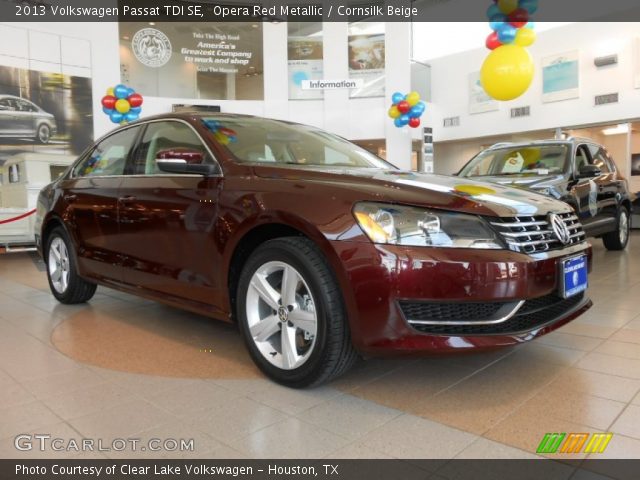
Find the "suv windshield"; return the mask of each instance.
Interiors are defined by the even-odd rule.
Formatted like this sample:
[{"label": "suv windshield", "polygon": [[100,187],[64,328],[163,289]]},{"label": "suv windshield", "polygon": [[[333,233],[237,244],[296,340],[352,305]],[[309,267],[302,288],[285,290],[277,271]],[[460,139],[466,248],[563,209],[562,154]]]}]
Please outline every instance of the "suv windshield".
[{"label": "suv windshield", "polygon": [[459,176],[466,177],[512,175],[545,175],[561,173],[565,171],[569,150],[567,145],[561,144],[543,145],[515,146],[491,149],[483,151],[475,157],[460,171]]},{"label": "suv windshield", "polygon": [[203,123],[213,135],[217,142],[223,144],[239,162],[255,162],[269,164],[287,164],[334,167],[355,167],[362,168],[395,169],[391,164],[338,136],[307,126],[290,124],[273,120],[254,118],[213,116],[202,118]]}]

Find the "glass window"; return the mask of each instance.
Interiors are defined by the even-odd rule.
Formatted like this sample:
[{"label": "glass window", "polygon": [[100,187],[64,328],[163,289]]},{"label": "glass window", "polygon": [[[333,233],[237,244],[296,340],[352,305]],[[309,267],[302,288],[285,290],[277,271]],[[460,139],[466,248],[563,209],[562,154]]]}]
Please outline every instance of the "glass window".
[{"label": "glass window", "polygon": [[82,160],[74,169],[74,176],[86,177],[87,176],[102,176],[123,175],[128,156],[130,151],[133,146],[140,127],[131,127],[110,136],[98,144],[89,155]]},{"label": "glass window", "polygon": [[589,146],[592,154],[592,164],[599,168],[602,173],[609,173],[611,172],[605,153],[601,147],[595,146]]},{"label": "glass window", "polygon": [[564,172],[568,151],[567,145],[533,145],[529,146],[508,147],[485,150],[478,155],[462,169],[459,176],[466,177],[504,175],[545,175]]},{"label": "glass window", "polygon": [[156,122],[148,124],[139,148],[136,154],[134,173],[147,175],[164,174],[156,165],[156,158],[177,158],[196,163],[213,163],[213,160],[199,137],[191,127],[183,123],[174,121]]},{"label": "glass window", "polygon": [[1,99],[0,100],[0,110],[14,111],[15,107],[11,100],[7,98],[3,98]]},{"label": "glass window", "polygon": [[394,167],[369,152],[342,138],[312,127],[265,119],[236,117],[208,117],[203,119],[204,124],[210,129],[214,140],[228,149],[235,159],[241,162],[273,162],[287,164],[338,167],[355,167],[393,169]]},{"label": "glass window", "polygon": [[584,145],[579,145],[576,152],[575,165],[576,172],[580,171],[583,166],[591,164],[591,160],[590,155],[586,146]]},{"label": "glass window", "polygon": [[9,166],[9,183],[19,183],[21,179],[21,169],[19,164],[14,164]]},{"label": "glass window", "polygon": [[25,112],[33,112],[37,111],[33,104],[30,103],[23,100],[17,99],[15,101],[18,111]]}]

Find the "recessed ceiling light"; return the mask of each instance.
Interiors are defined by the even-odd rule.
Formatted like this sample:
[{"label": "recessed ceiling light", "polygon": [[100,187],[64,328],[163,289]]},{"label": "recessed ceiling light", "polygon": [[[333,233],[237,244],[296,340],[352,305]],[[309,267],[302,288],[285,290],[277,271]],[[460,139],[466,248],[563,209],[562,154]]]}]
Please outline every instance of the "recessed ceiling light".
[{"label": "recessed ceiling light", "polygon": [[154,22],[149,22],[150,27],[151,26],[155,26],[157,24]]},{"label": "recessed ceiling light", "polygon": [[602,132],[605,135],[610,135],[625,134],[629,133],[629,125],[627,124],[619,124],[618,126],[603,129]]},{"label": "recessed ceiling light", "polygon": [[125,40],[129,40],[131,38],[128,36],[123,36],[122,38]]}]

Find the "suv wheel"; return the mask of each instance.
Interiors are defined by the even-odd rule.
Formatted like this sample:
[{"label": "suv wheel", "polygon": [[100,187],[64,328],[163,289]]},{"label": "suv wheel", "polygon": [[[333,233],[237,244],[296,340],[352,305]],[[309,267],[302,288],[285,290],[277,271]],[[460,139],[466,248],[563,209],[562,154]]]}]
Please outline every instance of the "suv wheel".
[{"label": "suv wheel", "polygon": [[323,383],[343,373],[353,364],[357,356],[352,346],[342,298],[335,279],[323,255],[310,240],[298,237],[286,237],[265,242],[248,259],[242,271],[237,291],[237,313],[240,329],[254,362],[268,376],[277,382],[295,388],[306,387]]},{"label": "suv wheel", "polygon": [[48,279],[51,291],[58,301],[64,304],[71,304],[84,303],[93,297],[97,288],[96,284],[88,282],[78,276],[75,258],[71,251],[72,245],[66,232],[60,227],[56,227],[48,237],[45,252]]},{"label": "suv wheel", "polygon": [[630,229],[630,219],[628,211],[623,205],[619,209],[616,221],[617,226],[615,230],[604,235],[603,238],[603,245],[609,250],[622,250],[626,248],[629,239]]},{"label": "suv wheel", "polygon": [[37,133],[37,139],[40,143],[44,144],[48,143],[50,139],[50,135],[51,131],[49,126],[45,124],[41,124],[38,128]]}]

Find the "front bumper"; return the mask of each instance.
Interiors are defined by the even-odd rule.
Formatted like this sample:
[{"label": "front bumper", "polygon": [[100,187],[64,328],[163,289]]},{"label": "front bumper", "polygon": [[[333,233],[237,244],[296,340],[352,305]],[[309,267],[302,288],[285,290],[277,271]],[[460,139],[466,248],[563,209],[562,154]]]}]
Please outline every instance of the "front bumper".
[{"label": "front bumper", "polygon": [[[591,247],[585,243],[561,250],[532,256],[505,250],[478,250],[402,247],[351,241],[333,241],[332,245],[340,260],[344,275],[342,279],[354,345],[362,354],[406,353],[424,351],[455,351],[511,345],[530,340],[560,327],[586,311],[593,304],[585,294],[563,300],[556,296],[560,285],[559,261],[569,256],[583,253],[588,256],[588,267],[591,272]],[[442,319],[451,305],[464,307],[461,311],[474,312],[472,306],[498,306],[493,313],[485,308],[466,319],[481,321],[464,325],[435,325],[409,321],[426,317],[420,306],[446,306]],[[481,322],[482,318],[499,322]]]}]

